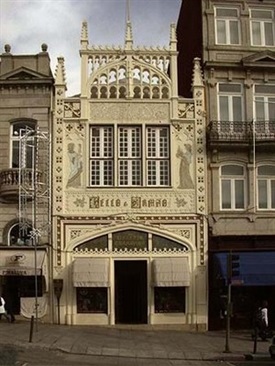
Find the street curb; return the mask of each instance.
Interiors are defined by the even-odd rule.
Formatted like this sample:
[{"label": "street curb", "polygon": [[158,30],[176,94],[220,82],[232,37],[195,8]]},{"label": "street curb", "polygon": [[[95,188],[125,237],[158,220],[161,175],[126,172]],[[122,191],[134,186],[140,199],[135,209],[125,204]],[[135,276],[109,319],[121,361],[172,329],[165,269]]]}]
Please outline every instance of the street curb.
[{"label": "street curb", "polygon": [[261,361],[272,360],[269,354],[258,354],[248,353],[250,354],[245,354],[245,360],[248,361],[255,361],[253,360]]}]

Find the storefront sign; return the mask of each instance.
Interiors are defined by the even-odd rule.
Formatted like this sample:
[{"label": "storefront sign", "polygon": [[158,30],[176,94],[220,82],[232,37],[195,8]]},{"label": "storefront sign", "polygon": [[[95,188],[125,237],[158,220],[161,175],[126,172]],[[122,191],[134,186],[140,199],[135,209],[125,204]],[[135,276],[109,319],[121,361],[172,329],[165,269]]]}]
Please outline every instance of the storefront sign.
[{"label": "storefront sign", "polygon": [[90,198],[90,202],[89,204],[90,208],[100,208],[117,207],[115,208],[124,207],[129,207],[133,209],[139,209],[147,207],[151,207],[151,208],[155,207],[157,208],[161,207],[163,208],[168,207],[168,200],[166,199],[158,198],[146,199],[139,196],[131,196],[129,200],[125,199],[111,198],[102,198],[99,196],[93,196]]},{"label": "storefront sign", "polygon": [[0,275],[3,276],[34,276],[36,272],[37,275],[41,275],[41,269],[37,269],[35,272],[35,269],[29,268],[11,267],[3,267],[5,268],[0,268]]}]

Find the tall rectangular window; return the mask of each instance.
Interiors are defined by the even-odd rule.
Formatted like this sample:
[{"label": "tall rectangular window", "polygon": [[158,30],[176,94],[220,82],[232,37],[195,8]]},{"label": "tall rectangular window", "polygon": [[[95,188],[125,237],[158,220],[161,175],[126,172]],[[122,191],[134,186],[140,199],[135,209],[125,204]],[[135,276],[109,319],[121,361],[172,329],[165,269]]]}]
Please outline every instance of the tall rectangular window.
[{"label": "tall rectangular window", "polygon": [[122,187],[161,186],[170,186],[170,132],[169,127],[149,126],[140,125],[136,126],[123,125],[113,126],[92,126],[90,129],[90,186],[118,186]]},{"label": "tall rectangular window", "polygon": [[250,9],[250,23],[251,41],[253,46],[275,46],[275,18],[274,13],[275,15],[275,10],[267,9],[263,9],[257,8],[259,9]]},{"label": "tall rectangular window", "polygon": [[254,90],[254,102],[255,128],[256,132],[264,134],[269,133],[275,133],[275,85],[255,85]]},{"label": "tall rectangular window", "polygon": [[152,127],[146,127],[146,157],[147,161],[146,165],[147,179],[147,186],[168,186],[170,181],[169,162],[169,129],[166,127]]},{"label": "tall rectangular window", "polygon": [[141,127],[119,127],[118,132],[118,137],[119,141],[118,145],[119,153],[118,158],[119,186],[141,186]]},{"label": "tall rectangular window", "polygon": [[90,130],[90,186],[111,186],[114,184],[113,179],[114,168],[113,153],[113,127],[109,126],[103,127],[92,127]]},{"label": "tall rectangular window", "polygon": [[275,166],[269,165],[258,166],[257,173],[258,195],[258,209],[267,210],[274,210],[275,208]]},{"label": "tall rectangular window", "polygon": [[242,125],[243,117],[243,89],[241,84],[231,83],[218,83],[218,118],[220,122],[220,125],[222,132],[241,132],[243,128],[243,123]]},{"label": "tall rectangular window", "polygon": [[34,135],[35,127],[33,123],[23,122],[16,122],[11,125],[11,168],[33,168],[35,164],[35,157],[36,151],[35,153]]},{"label": "tall rectangular window", "polygon": [[245,208],[245,190],[244,181],[245,183],[244,169],[242,166],[236,165],[225,165],[221,167],[221,209],[226,210],[239,210]]},{"label": "tall rectangular window", "polygon": [[239,10],[236,8],[225,8],[221,7],[219,8],[215,8],[215,16],[216,38],[216,44],[232,45],[236,45],[240,44],[240,27]]}]

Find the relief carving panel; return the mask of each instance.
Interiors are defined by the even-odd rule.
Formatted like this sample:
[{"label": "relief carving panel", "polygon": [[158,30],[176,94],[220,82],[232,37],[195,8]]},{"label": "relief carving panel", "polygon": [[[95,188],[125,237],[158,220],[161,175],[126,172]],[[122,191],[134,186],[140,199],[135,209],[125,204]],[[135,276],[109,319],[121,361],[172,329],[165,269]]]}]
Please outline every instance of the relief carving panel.
[{"label": "relief carving panel", "polygon": [[106,103],[90,103],[90,119],[93,120],[119,122],[130,122],[135,123],[138,121],[144,122],[149,121],[153,123],[162,121],[168,123],[169,119],[169,104],[145,103]]}]

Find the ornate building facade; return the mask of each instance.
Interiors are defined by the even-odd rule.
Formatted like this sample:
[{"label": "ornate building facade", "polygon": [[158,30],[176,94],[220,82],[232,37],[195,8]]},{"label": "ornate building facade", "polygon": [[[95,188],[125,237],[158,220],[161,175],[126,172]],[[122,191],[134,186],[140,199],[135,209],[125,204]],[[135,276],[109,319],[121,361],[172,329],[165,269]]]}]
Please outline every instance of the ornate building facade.
[{"label": "ornate building facade", "polygon": [[[175,26],[171,25],[169,47],[134,47],[131,24],[127,21],[124,46],[108,47],[89,45],[87,23],[83,21],[81,37],[81,92],[79,96],[67,98],[64,59],[59,57],[56,72],[56,94],[53,130],[53,168],[52,175],[53,237],[52,268],[56,294],[54,300],[54,321],[69,324],[181,324],[188,329],[207,329],[207,261],[206,188],[205,92],[199,59],[194,60],[192,72],[192,97],[187,99],[178,96],[177,45]],[[62,289],[56,290],[58,282]]]}]

